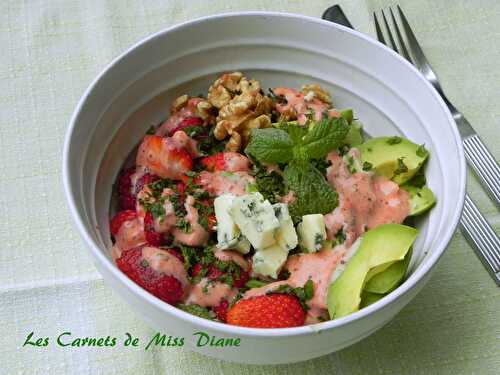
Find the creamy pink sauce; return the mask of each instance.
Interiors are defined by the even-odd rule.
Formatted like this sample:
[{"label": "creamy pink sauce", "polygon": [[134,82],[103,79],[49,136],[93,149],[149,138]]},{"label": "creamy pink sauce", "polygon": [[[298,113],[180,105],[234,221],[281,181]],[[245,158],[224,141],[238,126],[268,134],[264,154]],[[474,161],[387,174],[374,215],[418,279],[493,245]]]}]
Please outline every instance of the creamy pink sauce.
[{"label": "creamy pink sauce", "polygon": [[172,112],[170,117],[157,129],[155,134],[160,136],[164,136],[169,134],[173,130],[185,119],[191,117],[200,117],[198,112],[197,105],[205,99],[199,98],[190,98],[185,106],[180,109],[180,110]]},{"label": "creamy pink sauce", "polygon": [[216,258],[222,261],[232,261],[241,267],[244,271],[248,271],[250,267],[248,262],[242,255],[235,251],[229,250],[216,250],[214,254]]},{"label": "creamy pink sauce", "polygon": [[298,123],[302,125],[306,123],[307,119],[307,114],[312,110],[315,121],[318,121],[322,119],[323,114],[331,106],[315,98],[307,100],[304,94],[295,89],[283,87],[273,88],[274,93],[277,95],[284,96],[287,102],[282,104],[276,104],[276,109],[279,113],[286,114],[294,113],[297,118]]},{"label": "creamy pink sauce", "polygon": [[187,272],[184,267],[184,263],[178,259],[178,258],[167,251],[155,247],[147,246],[142,247],[142,259],[146,260],[151,268],[157,272],[174,277],[185,287],[189,284]]},{"label": "creamy pink sauce", "polygon": [[136,161],[136,165],[146,169],[163,178],[180,179],[187,171],[187,169],[183,169],[182,163],[178,162],[179,153],[188,152],[170,137],[161,138],[157,136],[146,135],[144,138],[138,150]]},{"label": "creamy pink sauce", "polygon": [[197,157],[200,155],[198,151],[198,145],[197,141],[189,137],[184,131],[180,130],[175,132],[171,138],[176,145],[180,148],[184,148],[193,158]]},{"label": "creamy pink sauce", "polygon": [[198,210],[194,206],[195,201],[194,197],[188,195],[186,199],[184,204],[187,214],[184,219],[190,224],[191,231],[187,233],[178,228],[173,228],[172,233],[176,241],[180,242],[189,246],[201,246],[205,245],[209,237],[209,233],[205,230],[203,226],[199,224],[198,219],[199,219]]},{"label": "creamy pink sauce", "polygon": [[254,178],[246,172],[234,172],[218,171],[214,172],[202,171],[199,175],[196,182],[211,194],[218,196],[226,193],[238,196],[243,195],[247,193],[246,189],[248,185],[255,182]]},{"label": "creamy pink sauce", "polygon": [[332,213],[325,215],[325,222],[328,238],[332,239],[339,230],[343,229],[346,236],[346,245],[350,246],[364,231],[386,223],[401,223],[408,215],[410,211],[409,200],[409,194],[403,190],[395,183],[383,177],[377,176],[371,173],[358,172],[351,175],[344,160],[335,152],[331,152],[327,157],[331,164],[327,171],[327,180],[339,194],[339,206]]},{"label": "creamy pink sauce", "polygon": [[224,300],[230,301],[238,294],[238,290],[224,283],[216,281],[211,281],[207,278],[202,278],[200,282],[191,286],[189,293],[185,301],[186,304],[197,304],[206,307],[211,307],[219,305]]},{"label": "creamy pink sauce", "polygon": [[[161,233],[165,233],[170,232],[175,225],[177,220],[177,216],[175,214],[175,210],[171,202],[167,199],[166,199],[163,205],[165,211],[165,215],[161,217],[156,218],[154,221],[154,228],[156,232]],[[165,188],[162,192],[162,196],[167,198],[172,195],[176,192],[169,188]]]},{"label": "creamy pink sauce", "polygon": [[223,152],[224,164],[224,171],[229,172],[250,172],[250,160],[242,154],[235,152]]},{"label": "creamy pink sauce", "polygon": [[303,287],[306,282],[310,279],[314,285],[314,294],[312,299],[307,302],[309,309],[306,324],[310,324],[318,322],[320,317],[326,317],[326,300],[328,288],[332,274],[347,250],[342,244],[332,249],[324,249],[316,253],[300,254],[291,256],[287,261],[284,267],[291,273],[288,279],[274,282],[259,288],[250,289],[244,294],[243,298],[250,298],[263,295],[278,288],[281,285],[289,285],[292,287]]},{"label": "creamy pink sauce", "polygon": [[115,237],[114,251],[112,251],[112,256],[119,255],[118,258],[121,256],[121,252],[138,246],[146,243],[143,227],[143,221],[139,218],[135,218],[137,219],[125,221],[121,226],[118,232]]}]

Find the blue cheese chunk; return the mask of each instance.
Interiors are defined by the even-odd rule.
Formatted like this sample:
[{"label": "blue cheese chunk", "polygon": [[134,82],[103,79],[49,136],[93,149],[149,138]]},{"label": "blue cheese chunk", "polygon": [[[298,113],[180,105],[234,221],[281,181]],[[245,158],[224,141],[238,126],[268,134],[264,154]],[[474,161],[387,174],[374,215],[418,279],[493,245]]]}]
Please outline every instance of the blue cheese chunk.
[{"label": "blue cheese chunk", "polygon": [[235,198],[235,196],[228,194],[224,194],[214,199],[214,209],[217,221],[217,239],[218,241],[217,248],[224,250],[230,248],[239,242],[240,235],[240,231],[230,214],[229,209]]},{"label": "blue cheese chunk", "polygon": [[276,242],[275,235],[276,230],[280,227],[280,223],[276,217],[272,206],[268,200],[264,200],[263,196],[259,193],[252,193],[241,196],[235,197],[229,209],[230,215],[242,233],[249,241],[254,248],[259,249],[263,249],[272,245]]},{"label": "blue cheese chunk", "polygon": [[305,215],[302,217],[302,221],[297,227],[297,231],[299,235],[299,243],[303,251],[308,252],[315,252],[321,249],[326,238],[326,230],[325,225],[324,218],[322,214],[311,214],[309,215]]},{"label": "blue cheese chunk", "polygon": [[233,247],[232,245],[232,249],[236,250],[241,253],[243,254],[247,254],[250,250],[251,249],[251,245],[247,238],[240,234],[240,236],[237,242]]},{"label": "blue cheese chunk", "polygon": [[253,257],[252,268],[255,273],[265,276],[271,277],[276,279],[283,265],[286,261],[288,255],[288,251],[283,249],[282,247],[277,244],[275,244],[267,248],[256,251]]},{"label": "blue cheese chunk", "polygon": [[276,216],[280,224],[280,226],[275,235],[276,241],[284,250],[289,251],[295,248],[298,244],[298,239],[297,235],[292,219],[289,214],[288,205],[283,203],[278,203],[273,205],[273,208]]}]

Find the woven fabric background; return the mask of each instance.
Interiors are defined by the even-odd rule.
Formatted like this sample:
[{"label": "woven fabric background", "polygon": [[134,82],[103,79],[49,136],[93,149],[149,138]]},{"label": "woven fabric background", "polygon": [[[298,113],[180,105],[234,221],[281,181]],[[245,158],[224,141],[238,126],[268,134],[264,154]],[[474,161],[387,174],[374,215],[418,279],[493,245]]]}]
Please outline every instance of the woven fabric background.
[{"label": "woven fabric background", "polygon": [[[139,1],[125,0],[79,1],[69,0],[26,1],[3,0],[0,6],[0,374],[283,374],[498,374],[500,370],[500,304],[499,291],[461,235],[456,234],[430,282],[417,298],[388,325],[362,342],[334,354],[299,364],[275,366],[246,366],[217,361],[180,349],[78,348],[62,348],[52,345],[44,348],[22,347],[27,334],[34,330],[36,336],[53,338],[64,331],[71,331],[74,336],[123,336],[127,331],[146,340],[153,332],[101,279],[71,221],[62,191],[61,174],[62,142],[70,116],[79,98],[94,77],[116,56],[145,36],[187,19],[221,12],[251,10],[286,11],[319,17],[332,2],[288,0]],[[461,109],[489,146],[496,158],[500,160],[500,105],[500,2],[495,0],[400,0],[401,4],[451,100]],[[371,13],[392,2],[365,0],[339,1],[353,25],[363,32],[374,35]],[[468,190],[496,229],[500,230],[500,216],[471,174],[468,183]]]}]

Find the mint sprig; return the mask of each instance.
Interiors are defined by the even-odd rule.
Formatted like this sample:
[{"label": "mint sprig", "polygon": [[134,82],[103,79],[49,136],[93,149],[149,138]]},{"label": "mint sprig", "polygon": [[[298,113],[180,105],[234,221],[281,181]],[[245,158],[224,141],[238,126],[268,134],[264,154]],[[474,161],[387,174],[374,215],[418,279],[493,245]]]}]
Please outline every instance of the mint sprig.
[{"label": "mint sprig", "polygon": [[265,129],[254,129],[251,133],[251,140],[248,146],[246,147],[245,152],[258,160],[258,161],[268,163],[286,163],[292,158],[294,144],[288,133],[284,130],[273,128],[267,128]]},{"label": "mint sprig", "polygon": [[335,209],[338,203],[338,195],[326,181],[322,174],[309,162],[294,160],[287,165],[284,171],[284,175],[287,186],[290,190],[294,192],[295,200],[289,207],[290,213],[295,221],[298,221],[303,215],[320,213],[325,214],[329,213]]},{"label": "mint sprig", "polygon": [[336,119],[324,119],[313,126],[304,137],[302,143],[304,144],[301,146],[304,150],[304,154],[307,155],[308,159],[319,159],[324,157],[331,151],[341,146],[343,141],[349,130],[349,124],[343,117]]}]

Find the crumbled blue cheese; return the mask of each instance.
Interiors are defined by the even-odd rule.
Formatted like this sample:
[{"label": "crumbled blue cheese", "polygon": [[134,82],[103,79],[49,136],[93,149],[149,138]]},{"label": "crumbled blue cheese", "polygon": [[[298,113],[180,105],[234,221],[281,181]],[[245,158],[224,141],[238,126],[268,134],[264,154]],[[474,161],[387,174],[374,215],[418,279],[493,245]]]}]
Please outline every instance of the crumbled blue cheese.
[{"label": "crumbled blue cheese", "polygon": [[326,239],[326,230],[325,225],[324,218],[322,214],[311,214],[309,215],[305,215],[302,217],[302,221],[297,227],[297,231],[299,235],[299,243],[304,252],[315,252],[319,250],[323,247],[323,243]]},{"label": "crumbled blue cheese", "polygon": [[229,209],[235,198],[235,196],[228,194],[224,194],[214,199],[214,209],[217,221],[217,239],[218,241],[217,248],[222,249],[227,249],[237,244],[240,236],[240,231],[230,214]]},{"label": "crumbled blue cheese", "polygon": [[278,203],[273,205],[274,212],[280,224],[280,226],[275,235],[276,241],[284,250],[289,251],[295,248],[298,244],[298,239],[296,231],[291,217],[288,210],[288,205],[283,203]]},{"label": "crumbled blue cheese", "polygon": [[265,276],[268,276],[276,279],[283,265],[286,261],[288,255],[288,251],[283,249],[282,247],[277,244],[272,245],[272,246],[256,251],[253,257],[252,268],[255,273]]},{"label": "crumbled blue cheese", "polygon": [[259,249],[263,249],[272,245],[276,242],[275,235],[276,230],[280,227],[280,223],[276,217],[272,206],[268,200],[264,200],[263,196],[259,193],[252,193],[241,196],[235,197],[232,202],[229,211],[231,217],[239,228],[241,232],[249,241],[254,248]]}]

